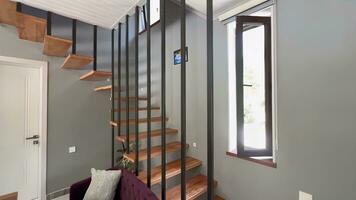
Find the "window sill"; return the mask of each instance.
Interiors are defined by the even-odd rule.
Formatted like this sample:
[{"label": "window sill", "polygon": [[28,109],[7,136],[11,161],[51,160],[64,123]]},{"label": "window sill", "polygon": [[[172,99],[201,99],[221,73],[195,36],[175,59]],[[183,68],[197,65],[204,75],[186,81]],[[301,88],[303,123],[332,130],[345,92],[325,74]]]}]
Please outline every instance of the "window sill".
[{"label": "window sill", "polygon": [[275,163],[274,164],[273,159],[258,159],[250,157],[244,157],[238,154],[236,150],[232,150],[234,151],[228,151],[227,150],[226,155],[233,157],[235,157],[252,162],[269,167],[273,168],[277,168],[277,163]]}]

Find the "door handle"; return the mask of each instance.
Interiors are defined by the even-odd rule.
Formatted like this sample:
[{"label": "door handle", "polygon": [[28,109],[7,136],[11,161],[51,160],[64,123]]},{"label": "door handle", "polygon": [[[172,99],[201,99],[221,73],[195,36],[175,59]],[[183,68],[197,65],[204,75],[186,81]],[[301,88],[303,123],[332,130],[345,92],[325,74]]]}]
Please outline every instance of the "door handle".
[{"label": "door handle", "polygon": [[26,140],[32,140],[40,138],[39,137],[39,135],[34,135],[34,136],[26,138]]}]

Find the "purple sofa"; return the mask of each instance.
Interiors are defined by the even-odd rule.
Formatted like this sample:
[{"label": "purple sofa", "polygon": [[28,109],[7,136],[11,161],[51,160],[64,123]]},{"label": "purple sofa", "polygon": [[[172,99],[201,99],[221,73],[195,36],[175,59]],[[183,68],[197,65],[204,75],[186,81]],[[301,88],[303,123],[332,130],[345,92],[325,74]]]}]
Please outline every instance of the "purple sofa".
[{"label": "purple sofa", "polygon": [[[158,199],[152,191],[143,183],[133,174],[127,170],[123,169],[114,200],[158,200]],[[82,200],[90,184],[91,180],[91,178],[87,178],[87,179],[81,181],[74,184],[70,187],[70,200]],[[118,170],[116,169],[111,169],[114,170]]]}]

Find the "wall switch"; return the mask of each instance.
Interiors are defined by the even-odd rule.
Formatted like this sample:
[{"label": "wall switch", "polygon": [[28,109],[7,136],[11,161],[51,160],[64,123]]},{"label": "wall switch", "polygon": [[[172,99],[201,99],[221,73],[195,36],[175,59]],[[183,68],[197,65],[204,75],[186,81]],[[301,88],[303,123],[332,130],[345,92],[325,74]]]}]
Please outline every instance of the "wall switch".
[{"label": "wall switch", "polygon": [[197,143],[195,142],[194,141],[192,145],[195,149],[197,147]]},{"label": "wall switch", "polygon": [[299,200],[312,200],[312,195],[301,191],[299,191]]},{"label": "wall switch", "polygon": [[70,147],[69,148],[69,153],[75,153],[76,151],[76,147],[74,146]]}]

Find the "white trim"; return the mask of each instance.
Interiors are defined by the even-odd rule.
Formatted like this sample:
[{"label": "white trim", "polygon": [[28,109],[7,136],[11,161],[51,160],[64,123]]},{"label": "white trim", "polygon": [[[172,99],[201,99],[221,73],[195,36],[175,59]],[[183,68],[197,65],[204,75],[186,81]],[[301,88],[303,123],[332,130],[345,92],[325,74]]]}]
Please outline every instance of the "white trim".
[{"label": "white trim", "polygon": [[273,130],[272,129],[273,137],[273,162],[277,163],[276,162],[276,158],[278,151],[278,104],[277,102],[278,98],[277,92],[278,94],[277,85],[278,87],[277,80],[277,76],[278,78],[277,71],[278,73],[277,66],[277,13],[276,4],[271,5],[272,13],[272,17],[271,21],[272,29],[272,85],[273,91],[272,103],[273,105],[272,110],[273,108],[272,117],[273,122],[272,120],[273,126],[272,124]]},{"label": "white trim", "polygon": [[219,22],[220,21],[223,21],[229,18],[247,10],[252,8],[258,5],[268,1],[269,0],[246,0],[242,3],[237,4],[235,7],[234,7],[225,12],[218,17]]},{"label": "white trim", "polygon": [[40,132],[40,142],[39,159],[40,171],[39,175],[40,185],[39,189],[38,194],[40,194],[39,200],[46,200],[46,180],[47,158],[47,95],[48,73],[48,63],[44,61],[37,61],[33,60],[10,57],[0,56],[0,63],[3,63],[14,66],[26,66],[32,68],[36,68],[40,70],[40,118],[39,122]]}]

